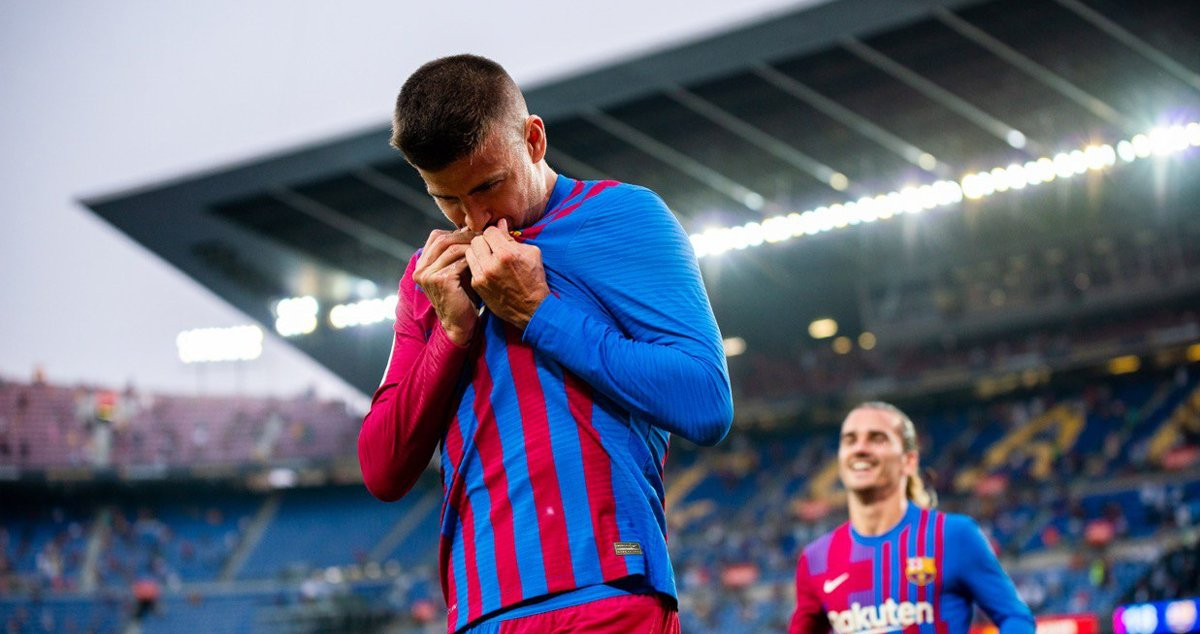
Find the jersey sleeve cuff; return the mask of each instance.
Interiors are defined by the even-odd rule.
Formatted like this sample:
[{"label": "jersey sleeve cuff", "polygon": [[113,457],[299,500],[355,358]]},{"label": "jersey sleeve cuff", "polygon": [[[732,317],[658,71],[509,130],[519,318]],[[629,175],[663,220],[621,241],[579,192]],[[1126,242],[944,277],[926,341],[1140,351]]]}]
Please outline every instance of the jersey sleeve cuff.
[{"label": "jersey sleeve cuff", "polygon": [[[471,345],[470,340],[461,346],[449,338],[448,334],[439,322],[435,322],[427,342],[429,350],[437,360],[451,360],[465,357]],[[476,336],[481,336],[477,332]]]}]

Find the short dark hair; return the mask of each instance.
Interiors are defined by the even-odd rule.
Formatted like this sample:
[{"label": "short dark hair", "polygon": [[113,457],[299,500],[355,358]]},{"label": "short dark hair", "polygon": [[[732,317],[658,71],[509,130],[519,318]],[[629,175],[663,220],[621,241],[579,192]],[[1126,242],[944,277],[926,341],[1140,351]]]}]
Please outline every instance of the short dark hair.
[{"label": "short dark hair", "polygon": [[471,153],[479,147],[494,123],[514,114],[525,114],[526,106],[520,90],[502,66],[489,59],[474,55],[465,54],[436,59],[423,65],[406,80],[397,98],[393,122],[391,144],[402,152],[409,163],[424,170],[436,171]]}]

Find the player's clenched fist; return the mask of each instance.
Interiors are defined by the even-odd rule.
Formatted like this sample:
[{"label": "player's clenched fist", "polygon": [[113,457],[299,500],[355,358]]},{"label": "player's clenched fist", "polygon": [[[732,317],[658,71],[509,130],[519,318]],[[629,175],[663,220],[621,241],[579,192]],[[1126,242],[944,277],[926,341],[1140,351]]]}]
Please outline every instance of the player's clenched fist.
[{"label": "player's clenched fist", "polygon": [[465,256],[471,275],[471,286],[491,311],[503,320],[523,329],[528,323],[541,302],[549,293],[540,251],[536,246],[519,243],[510,235],[507,220],[501,219],[498,226],[490,227],[472,240]]},{"label": "player's clenched fist", "polygon": [[445,331],[451,340],[457,344],[464,345],[470,340],[478,315],[478,307],[472,299],[473,294],[470,289],[470,272],[464,256],[475,233],[462,229],[455,231],[435,230],[431,233],[415,266],[413,277],[433,306]]}]

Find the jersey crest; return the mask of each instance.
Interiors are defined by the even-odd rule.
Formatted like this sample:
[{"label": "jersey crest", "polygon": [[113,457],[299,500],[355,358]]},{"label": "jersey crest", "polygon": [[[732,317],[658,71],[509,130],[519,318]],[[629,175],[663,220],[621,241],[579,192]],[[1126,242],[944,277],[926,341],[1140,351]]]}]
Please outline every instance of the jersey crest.
[{"label": "jersey crest", "polygon": [[906,563],[906,577],[910,582],[920,586],[925,586],[934,581],[937,574],[935,559],[930,557],[908,557]]}]

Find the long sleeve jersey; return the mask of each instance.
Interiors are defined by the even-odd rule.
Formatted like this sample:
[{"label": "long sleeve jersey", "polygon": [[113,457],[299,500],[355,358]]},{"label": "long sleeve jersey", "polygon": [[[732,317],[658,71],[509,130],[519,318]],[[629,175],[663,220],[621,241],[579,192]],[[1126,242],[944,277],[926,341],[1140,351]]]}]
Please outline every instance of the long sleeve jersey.
[{"label": "long sleeve jersey", "polygon": [[997,625],[1001,634],[1034,634],[1034,620],[1027,606],[1022,602],[976,523],[966,516],[923,509],[910,503],[902,520],[886,534],[870,537],[859,535],[848,522],[805,547],[797,566],[796,583],[797,606],[788,632],[853,634],[900,631],[906,634],[967,634],[976,602]]},{"label": "long sleeve jersey", "polygon": [[396,500],[410,489],[440,442],[444,490],[439,561],[451,632],[530,600],[641,574],[646,586],[674,598],[675,583],[666,548],[663,471],[670,432],[704,445],[718,443],[732,424],[732,400],[721,340],[688,238],[660,198],[643,188],[610,181],[586,182],[559,176],[544,215],[516,238],[540,248],[550,291],[523,332],[485,310],[470,345],[458,347],[446,336],[431,305],[412,278],[416,255],[401,279],[391,360],[359,436],[359,455],[365,483],[374,496]]}]

